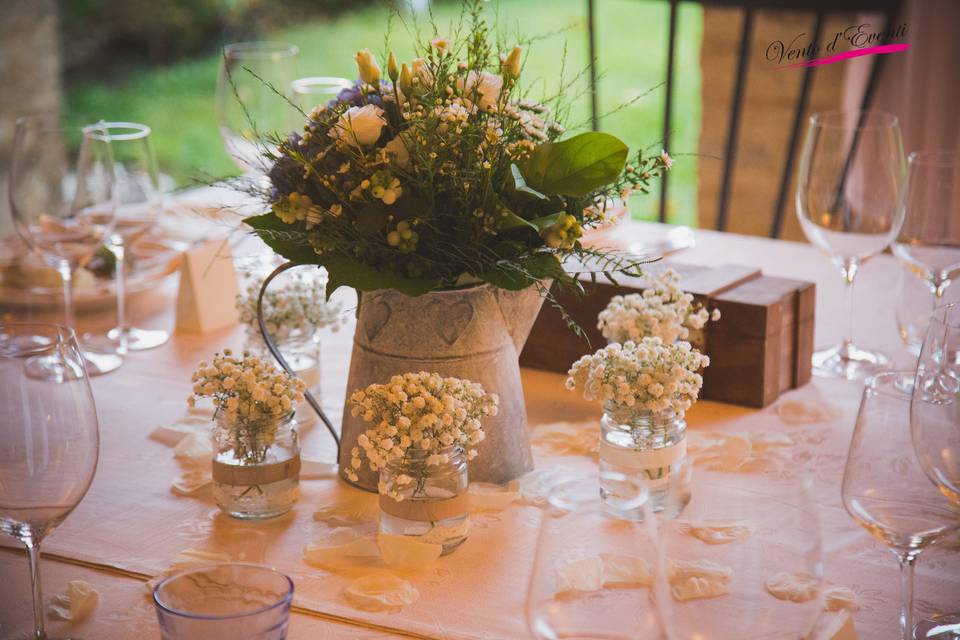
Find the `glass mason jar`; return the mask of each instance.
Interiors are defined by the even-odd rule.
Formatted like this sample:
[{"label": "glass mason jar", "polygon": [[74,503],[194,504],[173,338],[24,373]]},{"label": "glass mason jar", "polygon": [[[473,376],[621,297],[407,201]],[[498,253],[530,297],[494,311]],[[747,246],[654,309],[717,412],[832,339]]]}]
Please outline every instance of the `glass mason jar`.
[{"label": "glass mason jar", "polygon": [[448,457],[448,462],[432,465],[426,464],[430,453],[420,450],[408,449],[403,458],[391,461],[380,470],[379,494],[380,518],[379,530],[383,533],[413,536],[425,542],[443,545],[443,555],[451,552],[466,539],[469,527],[468,480],[467,464],[461,448],[451,447],[439,453]]},{"label": "glass mason jar", "polygon": [[[690,466],[686,459],[686,422],[671,410],[655,413],[645,409],[635,409],[607,403],[601,421],[600,458],[600,470],[640,476],[646,483],[650,491],[650,504],[654,512],[663,512],[668,519],[677,516],[690,501]],[[601,485],[601,497],[607,498],[609,490]],[[642,518],[642,512],[637,512],[633,517]]]},{"label": "glass mason jar", "polygon": [[278,516],[290,510],[299,496],[300,449],[292,413],[255,423],[244,424],[229,420],[222,415],[218,416],[213,436],[214,456],[212,463],[213,493],[217,505],[230,516],[245,519],[263,519]]}]

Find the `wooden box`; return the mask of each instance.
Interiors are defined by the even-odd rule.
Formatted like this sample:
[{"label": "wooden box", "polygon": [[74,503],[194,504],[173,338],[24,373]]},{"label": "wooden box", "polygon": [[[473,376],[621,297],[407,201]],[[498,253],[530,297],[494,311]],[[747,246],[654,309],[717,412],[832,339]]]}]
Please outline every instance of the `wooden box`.
[{"label": "wooden box", "polygon": [[[708,308],[721,310],[721,320],[709,323],[699,335],[690,335],[691,342],[710,356],[711,364],[704,372],[702,398],[752,407],[764,407],[774,401],[783,391],[803,385],[810,379],[814,324],[815,285],[809,282],[765,276],[757,269],[731,265],[714,268],[677,264],[655,263],[645,269],[652,274],[669,267],[680,273],[682,287]],[[613,296],[639,292],[647,285],[644,278],[617,278],[618,286],[603,280],[592,283],[585,277],[586,294],[582,295],[554,289],[554,294],[569,314],[585,331],[586,339],[575,336],[556,309],[548,303],[543,306],[520,358],[522,366],[564,373],[576,359],[603,346],[606,342],[597,328],[597,316]]]}]

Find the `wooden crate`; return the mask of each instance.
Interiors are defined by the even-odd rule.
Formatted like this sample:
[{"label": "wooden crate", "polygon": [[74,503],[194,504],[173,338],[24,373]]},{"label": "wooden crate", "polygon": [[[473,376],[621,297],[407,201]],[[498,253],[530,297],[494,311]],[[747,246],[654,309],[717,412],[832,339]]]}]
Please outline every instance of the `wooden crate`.
[{"label": "wooden crate", "polygon": [[[703,398],[753,407],[764,407],[774,401],[783,391],[803,385],[810,379],[814,323],[815,285],[809,282],[765,276],[757,269],[733,265],[711,268],[679,264],[655,263],[645,270],[652,274],[669,267],[681,274],[681,286],[709,309],[721,310],[721,320],[709,323],[703,331],[691,336],[691,342],[711,357],[711,365],[704,372]],[[557,309],[546,303],[535,323],[520,359],[522,366],[564,373],[576,359],[604,345],[605,341],[597,327],[597,316],[613,296],[639,292],[648,285],[644,278],[618,278],[618,286],[603,280],[593,284],[585,277],[586,295],[554,290],[554,294],[570,315],[586,332],[586,339],[576,337],[566,325]]]}]

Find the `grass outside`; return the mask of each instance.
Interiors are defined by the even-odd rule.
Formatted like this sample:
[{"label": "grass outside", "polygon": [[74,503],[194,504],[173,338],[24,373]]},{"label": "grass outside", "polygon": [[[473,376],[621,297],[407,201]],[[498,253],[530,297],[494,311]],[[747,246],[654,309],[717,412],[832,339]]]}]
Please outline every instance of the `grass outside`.
[{"label": "grass outside", "polygon": [[[219,58],[218,54],[167,66],[142,69],[113,84],[90,84],[68,88],[66,102],[67,120],[76,125],[101,119],[138,121],[151,126],[160,167],[182,186],[204,174],[233,175],[238,170],[225,153],[217,131],[213,101]],[[659,150],[662,134],[663,82],[669,3],[628,0],[607,0],[598,3],[598,67],[602,75],[599,96],[601,114],[617,110],[601,120],[601,129],[622,137],[632,148]],[[567,77],[585,68],[588,62],[586,4],[583,0],[500,0],[497,22],[501,33],[510,45],[518,33],[528,37],[546,34],[529,48],[523,79],[533,97],[555,91],[565,49]],[[697,142],[701,117],[699,51],[703,18],[698,7],[681,4],[671,148],[677,160],[671,173],[669,210],[671,222],[694,224],[696,219]],[[316,21],[280,30],[269,38],[297,44],[301,50],[299,75],[356,77],[353,52],[365,46],[376,52],[382,51],[388,12],[384,7],[372,7],[324,21]],[[571,131],[589,128],[589,99],[584,81],[582,92],[571,92],[575,98],[569,120]],[[413,37],[403,25],[395,22],[390,45],[400,59],[411,59]],[[658,203],[657,191],[647,196],[635,196],[631,201],[634,218],[655,219]],[[442,3],[433,8],[441,32],[460,13],[456,3]],[[637,102],[615,110],[641,96]]]}]

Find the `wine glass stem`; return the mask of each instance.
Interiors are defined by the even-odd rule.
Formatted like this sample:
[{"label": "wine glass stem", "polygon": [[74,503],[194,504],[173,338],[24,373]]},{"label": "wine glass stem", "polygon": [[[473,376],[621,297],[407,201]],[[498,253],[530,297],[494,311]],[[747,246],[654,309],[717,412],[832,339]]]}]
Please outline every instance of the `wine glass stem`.
[{"label": "wine glass stem", "polygon": [[850,360],[850,353],[853,347],[854,323],[854,316],[853,293],[854,282],[859,266],[855,263],[851,263],[844,266],[841,270],[842,275],[844,279],[844,309],[847,321],[847,331],[841,344],[839,354],[842,359],[846,360]]},{"label": "wine glass stem", "polygon": [[71,265],[66,261],[62,261],[58,266],[58,271],[61,277],[63,286],[64,308],[64,322],[66,326],[72,329],[76,329],[73,302],[73,274]]},{"label": "wine glass stem", "polygon": [[117,327],[119,335],[120,347],[120,352],[125,353],[127,349],[127,345],[129,329],[126,316],[126,270],[125,247],[122,237],[114,236],[111,240],[112,244],[111,249],[116,258]]},{"label": "wine glass stem", "polygon": [[900,617],[900,624],[902,640],[913,640],[913,579],[915,562],[918,556],[918,552],[899,553],[900,569],[901,597],[902,605]]},{"label": "wine glass stem", "polygon": [[42,593],[39,567],[40,555],[39,541],[29,539],[24,542],[26,547],[29,563],[33,602],[34,626],[34,638],[37,640],[45,640],[46,636],[44,626]]}]

